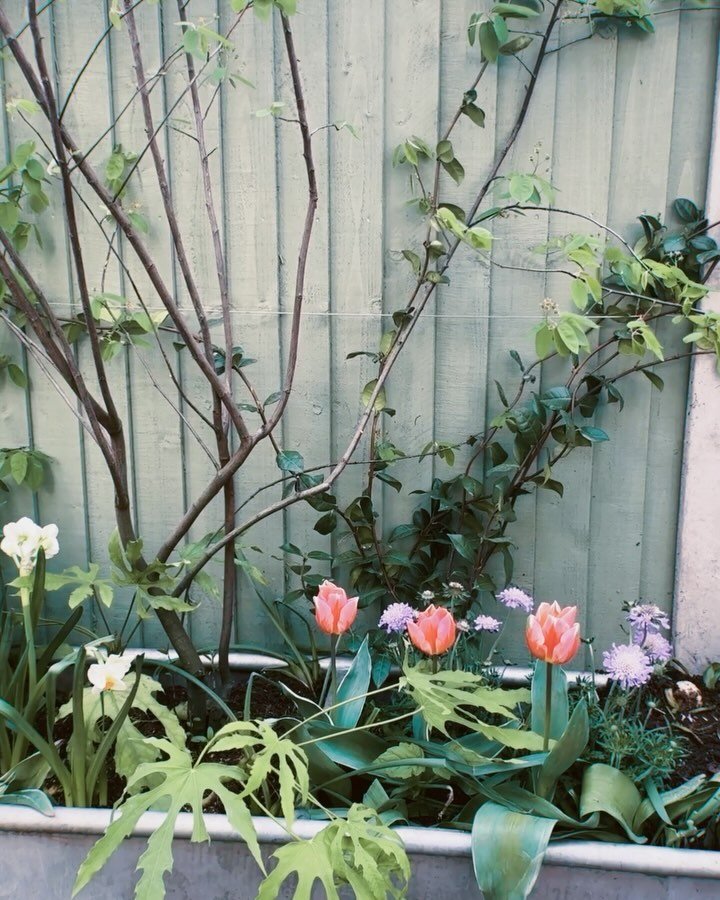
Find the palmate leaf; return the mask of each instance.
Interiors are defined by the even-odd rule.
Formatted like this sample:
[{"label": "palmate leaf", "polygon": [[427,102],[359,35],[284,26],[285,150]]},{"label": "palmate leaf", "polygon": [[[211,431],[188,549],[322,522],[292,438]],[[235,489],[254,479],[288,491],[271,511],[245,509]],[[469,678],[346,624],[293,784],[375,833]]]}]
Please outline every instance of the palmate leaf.
[{"label": "palmate leaf", "polygon": [[145,741],[168,758],[164,760],[140,765],[127,784],[130,789],[151,780],[154,786],[146,792],[132,795],[123,803],[103,836],[97,841],[80,867],[73,890],[73,898],[106,863],[125,838],[129,837],[143,812],[169,804],[162,824],[149,838],[147,847],[139,859],[137,868],[142,872],[135,890],[136,900],[161,900],[165,895],[164,876],[172,870],[172,842],[177,815],[185,807],[190,807],[194,818],[191,840],[197,842],[209,839],[203,818],[203,800],[211,792],[216,794],[223,804],[230,824],[245,842],[261,870],[265,871],[250,812],[242,797],[226,788],[225,781],[244,781],[245,773],[240,767],[208,762],[193,763],[190,753],[163,739],[149,738]]},{"label": "palmate leaf", "polygon": [[508,690],[488,687],[481,676],[461,671],[442,671],[434,674],[423,671],[419,666],[413,667],[405,665],[399,688],[407,691],[421,710],[423,718],[432,727],[447,735],[448,723],[463,726],[488,738],[515,749],[534,751],[542,749],[542,738],[534,733],[513,728],[487,724],[473,711],[480,710],[486,713],[501,716],[511,722],[516,718],[513,709],[520,703],[530,702],[530,692],[525,689]]},{"label": "palmate leaf", "polygon": [[[115,769],[120,776],[129,779],[140,764],[151,762],[159,757],[157,749],[147,741],[141,731],[126,717],[117,735],[114,752]],[[103,739],[97,724],[105,717],[114,721],[119,714],[127,697],[128,691],[105,691],[102,695],[94,694],[91,687],[83,690],[82,700],[88,756],[92,756],[92,746]],[[155,699],[154,694],[162,690],[161,684],[149,676],[141,675],[131,709],[152,714],[161,724],[168,739],[179,748],[184,748],[186,734],[175,713]],[[68,701],[59,710],[57,717],[61,718],[72,713],[72,701]],[[68,752],[73,753],[72,741]]]},{"label": "palmate leaf", "polygon": [[288,825],[293,824],[296,794],[302,804],[307,803],[310,789],[307,757],[302,749],[290,739],[279,736],[267,722],[252,723],[248,722],[233,722],[223,727],[207,749],[211,752],[224,752],[235,749],[249,751],[248,774],[243,780],[245,784],[242,797],[253,796],[271,775],[277,777],[281,811]]},{"label": "palmate leaf", "polygon": [[278,860],[276,866],[262,884],[256,900],[275,900],[284,882],[291,876],[297,876],[297,885],[293,894],[294,900],[310,900],[315,882],[320,879],[329,900],[338,900],[339,896],[336,885],[350,885],[359,900],[384,900],[388,897],[399,898],[404,897],[410,874],[409,862],[401,841],[391,829],[382,823],[376,812],[359,804],[352,804],[345,819],[337,819],[308,841],[296,841],[282,847],[272,855]]}]

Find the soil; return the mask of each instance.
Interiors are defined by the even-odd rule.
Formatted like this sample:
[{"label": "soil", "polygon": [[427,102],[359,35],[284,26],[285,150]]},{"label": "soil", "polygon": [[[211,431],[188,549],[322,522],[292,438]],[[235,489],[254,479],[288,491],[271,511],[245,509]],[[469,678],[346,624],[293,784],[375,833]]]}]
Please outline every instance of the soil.
[{"label": "soil", "polygon": [[[669,783],[669,787],[674,787],[700,774],[712,775],[720,771],[720,687],[707,688],[701,676],[693,676],[679,668],[668,670],[667,675],[652,680],[650,687],[658,705],[650,720],[650,724],[657,726],[669,723],[677,733],[685,738],[687,749],[680,763],[675,770]],[[683,682],[692,684],[697,692],[682,689]]]}]

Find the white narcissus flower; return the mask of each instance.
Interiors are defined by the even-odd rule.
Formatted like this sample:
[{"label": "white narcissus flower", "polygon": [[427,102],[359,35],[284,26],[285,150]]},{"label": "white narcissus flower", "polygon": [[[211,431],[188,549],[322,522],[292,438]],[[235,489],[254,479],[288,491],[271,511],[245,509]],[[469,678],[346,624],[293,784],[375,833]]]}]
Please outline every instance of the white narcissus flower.
[{"label": "white narcissus flower", "polygon": [[42,548],[46,559],[52,558],[58,554],[59,550],[59,544],[57,539],[58,533],[58,526],[54,524],[50,524],[40,529],[41,533],[38,548]]},{"label": "white narcissus flower", "polygon": [[88,669],[88,678],[92,685],[92,693],[98,695],[105,691],[123,691],[128,689],[128,685],[123,680],[132,665],[132,658],[115,655],[109,655],[107,660],[92,664]]},{"label": "white narcissus flower", "polygon": [[21,575],[29,574],[33,569],[36,563],[38,551],[42,547],[45,552],[46,558],[50,558],[58,554],[59,548],[57,539],[58,529],[56,525],[49,525],[42,528],[26,516],[17,521],[6,524],[3,529],[3,538],[0,542],[0,549],[13,559]]}]

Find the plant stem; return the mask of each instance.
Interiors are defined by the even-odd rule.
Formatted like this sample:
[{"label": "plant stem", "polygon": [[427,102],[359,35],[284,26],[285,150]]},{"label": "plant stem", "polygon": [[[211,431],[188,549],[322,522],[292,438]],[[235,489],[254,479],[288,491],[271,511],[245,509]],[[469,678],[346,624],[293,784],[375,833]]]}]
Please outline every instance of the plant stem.
[{"label": "plant stem", "polygon": [[28,696],[30,696],[34,690],[37,682],[37,670],[36,651],[34,639],[34,630],[32,620],[32,614],[30,602],[30,592],[28,588],[21,588],[20,594],[27,653],[28,669]]},{"label": "plant stem", "polygon": [[549,746],[551,722],[552,702],[553,665],[547,661],[546,666],[545,705],[544,735],[543,736],[543,751],[547,751]]},{"label": "plant stem", "polygon": [[318,704],[324,708],[327,703],[331,707],[335,702],[335,696],[337,687],[336,672],[336,663],[337,647],[339,640],[339,635],[332,634],[330,641],[330,661],[323,684]]}]

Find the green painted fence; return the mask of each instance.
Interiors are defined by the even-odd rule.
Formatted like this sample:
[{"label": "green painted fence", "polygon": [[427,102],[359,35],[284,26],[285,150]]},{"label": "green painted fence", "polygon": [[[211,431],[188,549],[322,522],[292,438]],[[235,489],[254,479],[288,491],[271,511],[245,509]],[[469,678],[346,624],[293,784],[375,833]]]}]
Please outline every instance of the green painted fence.
[{"label": "green painted fence", "polygon": [[[409,283],[407,267],[392,256],[418,234],[406,198],[405,176],[391,167],[392,148],[413,132],[432,140],[478,69],[478,52],[467,44],[465,28],[478,3],[460,0],[366,0],[362,4],[303,0],[294,24],[312,124],[349,120],[359,136],[325,130],[316,136],[316,158],[321,195],[309,268],[307,309],[295,395],[282,426],[282,447],[300,450],[309,466],[337,459],[351,431],[371,368],[365,358],[346,360],[348,352],[376,347],[385,317],[402,303]],[[615,32],[553,52],[542,72],[532,108],[505,169],[527,170],[536,145],[564,208],[582,210],[626,233],[639,212],[661,213],[679,194],[701,200],[705,194],[719,23],[717,11],[676,11],[666,3],[653,36]],[[662,395],[643,382],[629,389],[625,411],[603,409],[599,424],[611,434],[611,442],[575,453],[564,465],[565,499],[546,492],[523,499],[516,529],[516,581],[542,598],[581,604],[586,634],[594,634],[600,647],[618,635],[621,602],[641,598],[671,607],[687,370],[676,364]],[[256,85],[221,92],[208,117],[213,171],[222,189],[222,222],[229,260],[233,315],[238,341],[258,363],[251,369],[261,397],[277,391],[285,355],[294,266],[305,201],[298,135],[292,125],[252,115],[274,100],[291,100],[279,32],[250,17],[234,35],[241,74]],[[499,408],[492,378],[511,383],[516,370],[506,350],[532,356],[531,329],[545,295],[568,305],[567,286],[527,249],[578,227],[567,217],[537,211],[518,221],[493,223],[496,246],[492,268],[466,255],[455,264],[451,285],[442,287],[390,382],[389,399],[399,412],[386,429],[409,454],[433,439],[456,441],[479,429]],[[0,445],[32,444],[54,457],[50,482],[36,498],[18,488],[0,512],[4,520],[28,513],[61,526],[58,566],[102,559],[113,522],[111,486],[98,454],[37,364],[29,360],[30,398],[8,384],[0,390]],[[211,472],[207,457],[173,410],[179,396],[155,347],[119,355],[110,366],[127,420],[138,526],[149,550],[158,544]],[[176,204],[209,309],[218,307],[194,143],[183,132],[189,112],[181,103],[162,135]],[[527,75],[511,57],[481,81],[478,102],[487,113],[486,128],[464,127],[454,145],[470,177],[455,194],[462,199],[481,183],[523,97]],[[94,56],[77,88],[66,119],[86,147],[94,143],[129,99],[134,86],[125,32]],[[105,2],[69,0],[49,5],[42,18],[60,92],[66,94],[90,47],[106,26]],[[331,540],[315,533],[310,509],[297,507],[264,522],[246,539],[266,552],[254,558],[279,592],[285,578],[279,546],[288,540],[307,548],[330,549]],[[42,222],[43,247],[27,254],[60,312],[76,304],[65,239],[58,213]],[[144,160],[133,198],[151,222],[149,241],[183,305],[188,303],[174,268],[154,180]],[[163,2],[139,9],[147,71],[153,72],[179,38],[175,3]],[[91,287],[130,293],[89,214],[83,214]],[[273,640],[250,585],[242,584],[237,640],[261,643]],[[116,140],[131,150],[143,145],[142,115],[135,103],[92,155],[100,165]],[[270,447],[258,450],[237,481],[243,498],[279,475]],[[220,612],[209,601],[192,616],[191,628],[199,643],[212,645]],[[386,486],[381,505],[386,526],[402,520],[414,503]],[[424,485],[445,463],[407,461],[399,478],[412,486]],[[227,25],[229,3],[193,0],[190,14]],[[27,131],[18,117],[0,116],[0,139],[10,148]],[[152,97],[159,120],[179,83],[173,69]],[[166,341],[169,362],[189,393],[195,389],[187,363]],[[4,60],[4,100],[23,96],[17,70]],[[149,620],[135,636],[135,642],[166,646],[158,626]],[[217,527],[221,514],[216,503],[195,527],[193,538]],[[340,484],[340,496],[349,500],[360,487],[360,471],[351,469]],[[587,26],[567,22],[559,29],[560,46],[586,34]],[[12,338],[0,329],[0,353],[20,353]],[[508,656],[527,658],[517,633],[507,644]],[[24,17],[24,3],[7,0],[6,7],[19,23]],[[147,305],[158,305],[145,278],[137,278]],[[124,616],[121,602],[110,613],[114,623]],[[530,261],[540,272],[516,271]],[[244,511],[259,509],[259,496]]]}]

